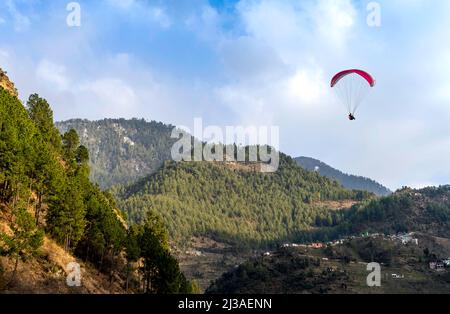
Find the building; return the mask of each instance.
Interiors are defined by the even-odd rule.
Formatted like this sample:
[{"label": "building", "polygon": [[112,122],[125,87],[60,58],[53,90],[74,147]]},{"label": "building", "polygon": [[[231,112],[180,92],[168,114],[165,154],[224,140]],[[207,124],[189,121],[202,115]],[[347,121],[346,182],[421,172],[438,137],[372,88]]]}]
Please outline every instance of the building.
[{"label": "building", "polygon": [[325,244],[321,243],[313,243],[308,247],[317,249],[324,248],[325,246]]},{"label": "building", "polygon": [[437,271],[444,271],[445,267],[445,263],[443,262],[430,262],[429,265],[430,269]]}]

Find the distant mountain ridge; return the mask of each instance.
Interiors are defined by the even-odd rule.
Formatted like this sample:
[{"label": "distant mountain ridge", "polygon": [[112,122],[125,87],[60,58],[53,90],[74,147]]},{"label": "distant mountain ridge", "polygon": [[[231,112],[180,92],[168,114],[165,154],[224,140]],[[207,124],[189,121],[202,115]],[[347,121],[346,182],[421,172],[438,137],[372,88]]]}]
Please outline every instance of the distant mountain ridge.
[{"label": "distant mountain ridge", "polygon": [[384,196],[388,195],[392,193],[389,189],[377,182],[371,179],[365,177],[346,174],[324,163],[319,160],[307,157],[299,157],[294,159],[299,166],[309,171],[317,171],[321,175],[337,181],[341,184],[348,189],[362,190],[366,191],[371,192],[379,196]]},{"label": "distant mountain ridge", "polygon": [[[81,143],[88,148],[90,155],[91,179],[103,188],[109,188],[117,184],[124,184],[131,183],[138,179],[154,173],[163,165],[164,161],[171,160],[171,149],[176,140],[170,137],[174,126],[154,121],[147,121],[143,119],[105,119],[97,121],[92,121],[80,119],[74,119],[55,123],[57,127],[62,133],[74,128],[80,136]],[[349,175],[343,173],[315,159],[304,157],[295,158],[298,165],[309,171],[314,171],[318,166],[318,173],[342,184],[345,188],[368,191],[380,196],[388,195],[392,192],[380,184],[367,178]]]}]

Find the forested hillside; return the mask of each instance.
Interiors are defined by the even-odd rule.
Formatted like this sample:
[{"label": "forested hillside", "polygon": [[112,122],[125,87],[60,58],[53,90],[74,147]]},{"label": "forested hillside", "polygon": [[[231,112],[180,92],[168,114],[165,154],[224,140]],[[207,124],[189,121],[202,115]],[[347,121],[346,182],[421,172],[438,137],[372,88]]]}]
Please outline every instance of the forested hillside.
[{"label": "forested hillside", "polygon": [[289,239],[301,231],[311,229],[317,220],[328,221],[332,226],[332,213],[328,201],[349,199],[360,200],[370,197],[370,193],[346,190],[339,184],[317,174],[302,169],[289,157],[281,154],[280,169],[274,173],[262,173],[231,168],[221,163],[199,162],[166,162],[163,167],[154,174],[146,177],[131,185],[115,187],[114,192],[120,200],[119,205],[127,214],[131,222],[140,222],[145,216],[146,210],[155,209],[162,216],[172,238],[178,243],[189,240],[191,236],[206,236],[238,246],[260,247]]},{"label": "forested hillside", "polygon": [[354,206],[350,209],[333,212],[333,220],[340,222],[331,227],[327,227],[319,229],[309,233],[305,233],[299,236],[298,241],[307,241],[322,240],[326,241],[348,235],[365,233],[367,232],[371,233],[378,232],[388,234],[395,234],[401,232],[422,232],[439,237],[450,238],[450,186],[444,186],[440,187],[431,187],[419,190],[415,190],[407,188],[402,189],[391,195],[383,198],[363,202]]},{"label": "forested hillside", "polygon": [[[167,233],[158,216],[152,211],[148,212],[139,225],[135,225],[130,228],[124,223],[126,219],[117,208],[114,197],[89,181],[89,150],[81,144],[76,130],[70,129],[61,136],[53,122],[53,114],[48,102],[37,95],[30,96],[26,107],[12,94],[0,87],[0,270],[0,290],[10,291],[21,285],[17,281],[19,269],[24,269],[23,265],[40,264],[45,263],[46,258],[42,253],[51,254],[47,248],[43,250],[44,240],[51,238],[66,251],[95,266],[99,272],[108,276],[110,286],[116,281],[124,282],[129,292],[166,293],[187,292],[192,291],[191,285],[180,271],[176,259],[170,255]],[[60,278],[61,282],[65,283],[65,278]]]},{"label": "forested hillside", "polygon": [[116,184],[130,183],[157,170],[165,160],[171,160],[170,152],[175,140],[170,137],[173,126],[157,122],[147,122],[142,119],[127,120],[123,119],[107,119],[99,121],[91,121],[78,119],[55,123],[59,130],[63,133],[71,129],[75,129],[80,136],[81,143],[91,152],[90,164],[91,168],[91,179],[103,188],[108,188]]},{"label": "forested hillside", "polygon": [[328,165],[318,160],[312,158],[306,157],[299,157],[295,159],[299,166],[309,171],[316,171],[321,175],[331,179],[332,180],[336,180],[346,188],[349,189],[353,189],[362,190],[366,191],[371,192],[379,196],[384,196],[388,195],[392,193],[390,190],[379,183],[371,179],[359,176],[349,175],[331,167]]},{"label": "forested hillside", "polygon": [[[450,293],[450,268],[432,269],[429,264],[448,260],[450,255],[450,185],[416,190],[405,188],[387,197],[362,202],[349,209],[334,212],[334,220],[339,221],[335,227],[325,227],[318,221],[316,230],[302,233],[297,239],[298,243],[308,243],[315,242],[321,246],[315,247],[300,245],[290,248],[281,248],[264,256],[253,258],[222,276],[206,291],[210,293],[418,293]],[[394,274],[401,277],[384,277],[381,288],[369,288],[364,281],[367,275],[366,265],[371,262],[381,263],[384,273]],[[403,240],[408,238],[416,241]]]}]

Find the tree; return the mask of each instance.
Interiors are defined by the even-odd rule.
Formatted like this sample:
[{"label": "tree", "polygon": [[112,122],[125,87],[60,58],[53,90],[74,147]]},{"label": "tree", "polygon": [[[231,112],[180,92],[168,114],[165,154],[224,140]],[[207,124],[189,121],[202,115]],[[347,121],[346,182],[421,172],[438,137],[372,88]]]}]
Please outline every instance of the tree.
[{"label": "tree", "polygon": [[29,179],[27,176],[27,172],[31,166],[29,157],[33,152],[32,139],[35,132],[34,126],[29,119],[26,111],[18,99],[12,96],[0,87],[0,183],[0,200],[6,203],[12,202],[14,206],[27,187],[28,189]]},{"label": "tree", "polygon": [[141,256],[143,259],[143,266],[140,268],[144,278],[144,289],[145,293],[150,293],[155,290],[152,285],[158,272],[158,260],[167,248],[168,250],[167,240],[167,236],[164,228],[159,218],[153,212],[149,212],[147,218],[143,224],[139,238],[139,246],[141,250]]},{"label": "tree", "polygon": [[50,144],[43,142],[41,137],[38,133],[34,138],[33,145],[34,147],[33,152],[30,156],[30,160],[31,166],[28,171],[28,176],[31,180],[30,185],[30,189],[36,192],[36,199],[35,212],[36,224],[39,225],[39,220],[43,206],[43,203],[56,194],[58,189],[60,189],[63,178],[64,172],[62,165],[58,162],[56,153],[53,149]]},{"label": "tree", "polygon": [[62,139],[65,159],[70,163],[74,162],[76,157],[76,151],[80,145],[80,141],[79,137],[77,133],[74,129],[71,129],[63,135]]},{"label": "tree", "polygon": [[60,134],[54,125],[53,116],[53,112],[48,103],[44,98],[40,98],[38,94],[32,94],[29,98],[27,103],[27,107],[30,119],[32,120],[39,130],[39,132],[43,139],[44,143],[48,143],[52,145],[55,150],[59,152],[61,147],[61,143]]},{"label": "tree", "polygon": [[194,290],[194,286],[189,283],[181,272],[177,260],[170,254],[168,240],[167,232],[158,215],[150,211],[147,216],[143,225],[134,229],[137,235],[140,253],[143,263],[141,270],[144,276],[144,293],[158,293],[162,294],[177,293],[190,293]]},{"label": "tree", "polygon": [[87,148],[85,146],[81,145],[76,149],[76,158],[78,165],[85,164],[89,161],[89,152]]},{"label": "tree", "polygon": [[156,292],[160,294],[194,293],[199,293],[199,288],[197,284],[189,282],[181,271],[178,262],[168,251],[164,250],[158,257],[157,261],[158,269],[154,281],[153,287]]},{"label": "tree", "polygon": [[135,224],[130,227],[127,233],[127,236],[125,242],[125,250],[127,262],[126,269],[126,292],[129,288],[130,278],[130,274],[136,269],[132,266],[139,260],[141,256],[141,250],[139,244],[139,238],[142,233],[142,229],[140,225]]},{"label": "tree", "polygon": [[86,224],[85,215],[86,210],[83,201],[83,197],[79,186],[76,181],[69,178],[59,195],[50,201],[47,217],[47,228],[52,235],[59,243],[63,244],[65,249],[68,250],[75,248],[77,243],[83,236]]}]

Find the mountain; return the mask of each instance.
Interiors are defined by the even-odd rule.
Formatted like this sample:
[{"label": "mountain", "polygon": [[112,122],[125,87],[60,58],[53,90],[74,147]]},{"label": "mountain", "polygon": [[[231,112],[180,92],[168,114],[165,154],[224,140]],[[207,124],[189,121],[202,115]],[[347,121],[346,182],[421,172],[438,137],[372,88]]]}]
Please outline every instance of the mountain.
[{"label": "mountain", "polygon": [[159,122],[134,119],[130,120],[122,119],[106,119],[99,121],[92,121],[76,119],[55,123],[62,134],[73,128],[80,136],[80,141],[90,152],[91,179],[103,188],[108,188],[116,184],[130,183],[157,170],[167,160],[171,160],[171,148],[176,140],[169,137],[174,127]]},{"label": "mountain", "polygon": [[[208,293],[437,293],[450,293],[450,268],[444,266],[450,255],[450,185],[437,188],[428,188],[420,190],[404,189],[384,198],[362,202],[349,209],[342,210],[342,222],[335,227],[321,227],[314,231],[316,236],[309,237],[310,241],[330,241],[326,243],[320,242],[314,245],[294,245],[250,259],[237,268],[225,274],[207,289]],[[383,275],[383,285],[379,288],[369,288],[366,284],[367,271],[366,267],[369,262],[376,262],[382,265]],[[442,269],[430,269],[430,263],[441,263]]]},{"label": "mountain", "polygon": [[346,174],[318,160],[312,158],[306,157],[299,157],[295,159],[299,166],[309,171],[316,171],[322,175],[331,179],[337,181],[341,184],[346,188],[350,189],[361,190],[367,191],[375,194],[379,196],[385,196],[393,193],[387,188],[373,180],[364,177],[351,175]]},{"label": "mountain", "polygon": [[[62,134],[74,128],[80,136],[81,144],[88,148],[90,152],[90,165],[91,171],[90,178],[104,189],[109,188],[117,184],[126,184],[151,174],[158,170],[166,160],[171,160],[171,149],[176,140],[170,137],[174,126],[154,121],[148,122],[142,119],[106,119],[98,121],[92,121],[76,119],[55,123]],[[369,179],[345,174],[315,159],[304,157],[295,158],[298,164],[306,170],[313,171],[317,169],[320,174],[340,183],[346,188],[351,189],[368,191],[380,196],[388,195],[392,192],[375,181]]]},{"label": "mountain", "polygon": [[168,161],[155,173],[145,177],[130,185],[117,185],[111,190],[118,199],[118,207],[125,211],[130,223],[139,223],[149,210],[155,210],[162,218],[169,231],[173,251],[180,261],[180,266],[189,279],[195,279],[204,290],[211,282],[223,273],[259,251],[298,238],[298,234],[315,229],[317,220],[332,225],[336,223],[333,219],[333,212],[338,208],[348,207],[361,201],[375,196],[367,192],[346,190],[336,182],[301,168],[288,156],[281,154],[279,170],[274,173],[263,173],[252,163],[190,162],[178,162]]},{"label": "mountain", "polygon": [[140,222],[145,214],[145,209],[156,209],[163,219],[173,240],[179,243],[187,240],[194,236],[207,236],[220,241],[237,245],[255,247],[289,239],[302,230],[307,230],[313,227],[318,216],[325,220],[331,216],[331,207],[344,200],[360,201],[371,196],[368,192],[348,191],[337,183],[315,173],[307,171],[297,166],[294,160],[281,153],[280,167],[276,173],[263,173],[219,162],[165,162],[164,166],[155,173],[140,180],[133,184],[116,187],[112,189],[119,200],[119,205],[127,214],[131,222]]}]

